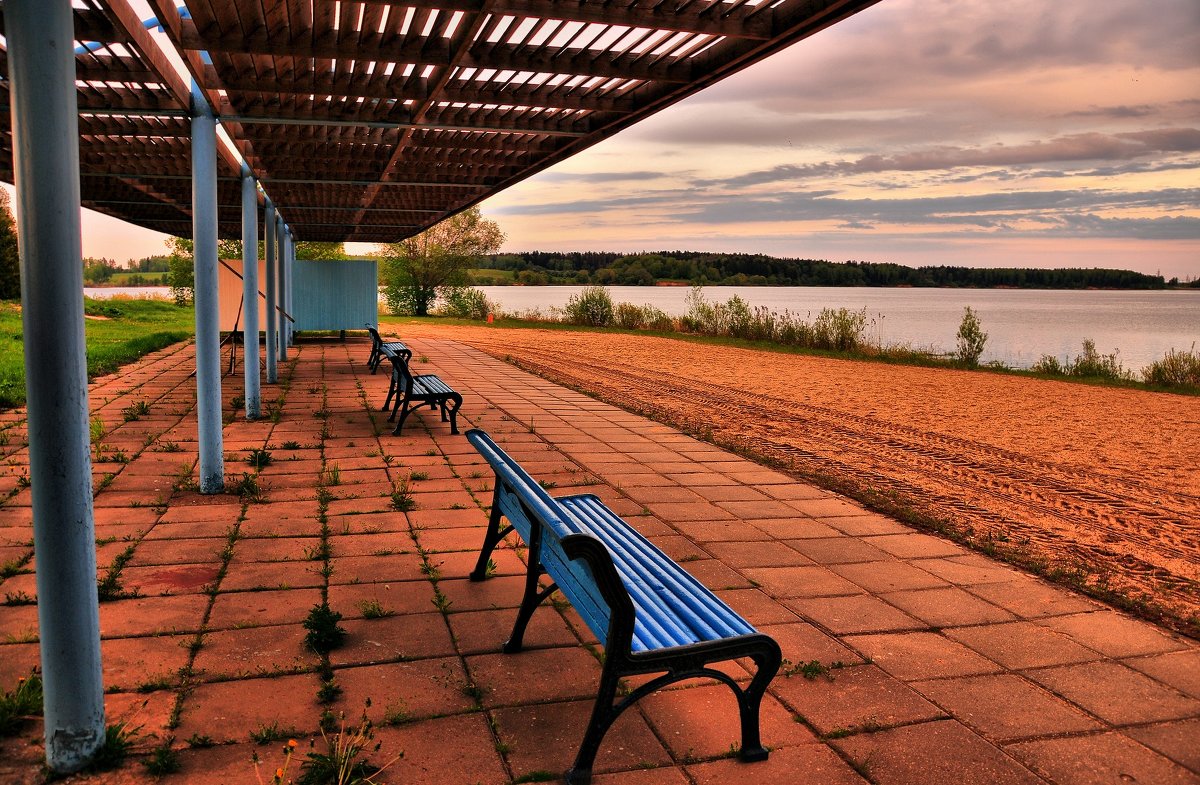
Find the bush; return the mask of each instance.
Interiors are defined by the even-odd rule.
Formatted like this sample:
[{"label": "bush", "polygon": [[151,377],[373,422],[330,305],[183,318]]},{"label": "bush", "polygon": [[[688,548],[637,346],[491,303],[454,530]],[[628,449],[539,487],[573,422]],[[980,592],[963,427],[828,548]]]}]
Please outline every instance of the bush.
[{"label": "bush", "polygon": [[971,307],[967,306],[957,333],[957,346],[956,357],[963,365],[973,368],[977,366],[979,358],[982,354],[989,335],[982,331],[981,324],[977,316]]},{"label": "bush", "polygon": [[564,310],[567,320],[573,324],[584,326],[605,327],[614,322],[614,306],[608,290],[602,286],[587,286],[580,293],[571,296]]},{"label": "bush", "polygon": [[836,351],[855,351],[864,344],[864,332],[867,319],[865,307],[859,311],[851,311],[845,308],[841,308],[835,311],[831,309],[822,309],[812,326],[812,344],[814,348]]},{"label": "bush", "polygon": [[1087,377],[1107,379],[1116,381],[1128,379],[1131,375],[1124,370],[1116,353],[1105,355],[1098,354],[1093,339],[1084,339],[1083,344],[1083,353],[1075,358],[1071,365],[1070,374],[1076,377]]},{"label": "bush", "polygon": [[1043,355],[1039,359],[1032,367],[1033,371],[1044,374],[1055,376],[1065,376],[1068,372],[1068,367],[1063,365],[1056,356],[1048,355]]},{"label": "bush", "polygon": [[472,287],[447,287],[442,293],[443,304],[441,310],[445,315],[463,319],[486,320],[488,315],[494,313],[498,310],[494,303],[490,301],[482,291]]},{"label": "bush", "polygon": [[625,302],[621,302],[616,305],[614,313],[614,317],[616,325],[624,329],[637,329],[643,327],[645,323],[644,313],[643,308],[633,304]]},{"label": "bush", "polygon": [[1200,388],[1200,354],[1196,353],[1194,344],[1188,351],[1179,351],[1172,349],[1161,359],[1144,368],[1142,372],[1143,378],[1147,384],[1164,387]]}]

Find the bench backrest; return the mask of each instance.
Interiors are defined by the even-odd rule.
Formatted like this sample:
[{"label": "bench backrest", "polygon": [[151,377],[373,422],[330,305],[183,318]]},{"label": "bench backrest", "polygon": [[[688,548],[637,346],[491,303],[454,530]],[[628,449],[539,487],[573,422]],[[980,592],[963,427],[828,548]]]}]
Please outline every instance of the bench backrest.
[{"label": "bench backrest", "polygon": [[494,502],[530,548],[530,558],[538,560],[588,626],[606,648],[618,647],[628,651],[630,640],[612,640],[614,633],[625,639],[632,635],[634,616],[633,606],[604,546],[587,528],[571,515],[535,481],[482,430],[473,429],[466,432],[466,437],[497,473]]},{"label": "bench backrest", "polygon": [[399,385],[407,392],[412,393],[413,375],[408,365],[407,359],[401,353],[395,353],[386,355],[392,364],[394,372],[398,377]]}]

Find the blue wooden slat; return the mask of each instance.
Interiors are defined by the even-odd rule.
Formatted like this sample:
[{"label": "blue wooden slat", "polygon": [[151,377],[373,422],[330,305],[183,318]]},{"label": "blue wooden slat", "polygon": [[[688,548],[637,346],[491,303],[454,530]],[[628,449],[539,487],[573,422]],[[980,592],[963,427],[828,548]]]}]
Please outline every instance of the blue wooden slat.
[{"label": "blue wooden slat", "polygon": [[586,511],[593,526],[604,528],[606,545],[619,554],[622,561],[639,567],[638,577],[667,587],[660,596],[686,622],[695,621],[703,625],[692,628],[706,640],[748,634],[756,631],[725,603],[694,577],[680,567],[647,539],[608,509],[598,497],[590,495],[567,497],[558,500],[570,511]]},{"label": "blue wooden slat", "polygon": [[293,330],[323,330],[362,329],[364,324],[376,324],[378,320],[378,269],[375,260],[358,260],[316,261],[298,260],[293,263],[292,298],[292,317],[296,320]]}]

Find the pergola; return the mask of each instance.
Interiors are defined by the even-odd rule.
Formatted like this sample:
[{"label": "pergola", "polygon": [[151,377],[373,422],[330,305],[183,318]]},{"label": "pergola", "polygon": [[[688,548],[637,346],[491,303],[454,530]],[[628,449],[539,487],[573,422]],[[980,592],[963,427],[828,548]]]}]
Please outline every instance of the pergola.
[{"label": "pergola", "polygon": [[[878,1],[870,0],[191,0],[147,0],[155,19],[146,19],[126,0],[6,0],[1,7],[0,98],[13,120],[0,131],[0,177],[17,185],[21,242],[28,415],[48,764],[61,773],[84,767],[104,739],[84,342],[79,209],[81,205],[145,227],[194,240],[200,487],[207,494],[223,489],[217,289],[217,238],[243,238],[245,301],[257,299],[257,238],[265,237],[267,324],[259,327],[256,308],[246,308],[246,417],[259,417],[259,331],[266,335],[266,383],[272,384],[290,340],[287,315],[295,240],[391,242],[407,237]],[[218,142],[218,122],[230,144]]]}]

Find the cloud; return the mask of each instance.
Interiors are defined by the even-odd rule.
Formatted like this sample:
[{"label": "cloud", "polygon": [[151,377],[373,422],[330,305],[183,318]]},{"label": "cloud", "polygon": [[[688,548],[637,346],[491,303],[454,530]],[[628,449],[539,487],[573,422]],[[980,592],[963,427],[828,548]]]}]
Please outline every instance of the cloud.
[{"label": "cloud", "polygon": [[1149,155],[1200,151],[1200,129],[1178,128],[1115,134],[1090,133],[1069,135],[1045,141],[1034,141],[1020,145],[997,144],[984,147],[961,147],[947,146],[896,154],[870,154],[856,160],[802,165],[785,164],[720,180],[702,180],[698,184],[740,187],[811,178],[893,171],[909,172],[951,169],[980,166],[999,167],[1086,161],[1128,160]]},{"label": "cloud", "polygon": [[601,172],[586,173],[582,172],[555,172],[551,171],[540,175],[542,181],[555,182],[567,182],[596,183],[652,180],[667,177],[677,176],[678,173],[672,173],[653,171]]}]

